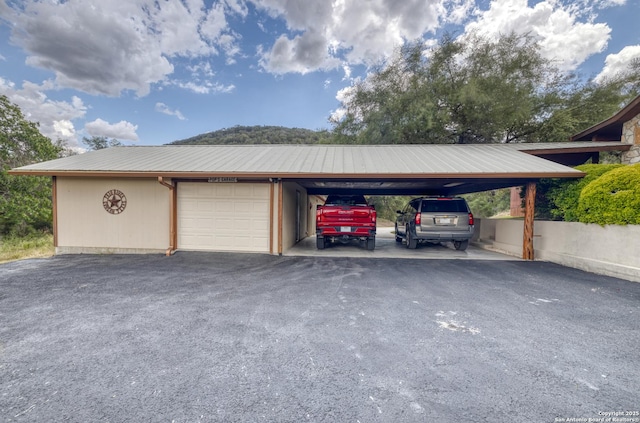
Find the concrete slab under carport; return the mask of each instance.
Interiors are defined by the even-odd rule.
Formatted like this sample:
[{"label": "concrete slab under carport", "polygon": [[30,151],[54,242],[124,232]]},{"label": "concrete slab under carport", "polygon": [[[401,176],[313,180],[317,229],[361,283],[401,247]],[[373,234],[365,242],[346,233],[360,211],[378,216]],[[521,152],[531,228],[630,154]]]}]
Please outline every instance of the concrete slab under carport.
[{"label": "concrete slab under carport", "polygon": [[352,241],[346,244],[336,243],[322,250],[316,249],[316,236],[310,236],[302,240],[291,248],[283,252],[283,256],[343,257],[362,258],[360,257],[377,258],[422,259],[483,260],[506,261],[504,260],[517,261],[521,259],[515,257],[484,249],[471,245],[464,251],[455,250],[451,243],[437,244],[428,243],[424,244],[419,244],[417,249],[413,250],[406,249],[406,244],[395,242],[394,227],[378,227],[376,237],[376,247],[374,251],[368,251],[363,244],[356,241]]}]

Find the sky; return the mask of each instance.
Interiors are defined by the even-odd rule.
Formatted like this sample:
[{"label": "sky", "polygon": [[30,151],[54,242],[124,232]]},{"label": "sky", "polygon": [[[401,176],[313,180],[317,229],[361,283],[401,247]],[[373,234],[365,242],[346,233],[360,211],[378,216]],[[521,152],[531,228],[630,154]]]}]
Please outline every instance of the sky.
[{"label": "sky", "polygon": [[543,55],[563,70],[599,81],[624,69],[631,60],[640,58],[640,0],[205,0],[0,0],[0,92],[20,107],[26,118],[39,123],[41,132],[53,140],[63,140],[72,148],[83,149],[82,139],[97,136],[117,139],[127,145],[158,145],[237,125],[269,125],[313,129],[330,129],[329,117],[340,113],[340,102],[354,82],[365,78],[372,69],[405,42],[422,39],[431,46],[446,32],[460,37],[473,31],[490,38],[511,32],[528,33],[538,40]]}]

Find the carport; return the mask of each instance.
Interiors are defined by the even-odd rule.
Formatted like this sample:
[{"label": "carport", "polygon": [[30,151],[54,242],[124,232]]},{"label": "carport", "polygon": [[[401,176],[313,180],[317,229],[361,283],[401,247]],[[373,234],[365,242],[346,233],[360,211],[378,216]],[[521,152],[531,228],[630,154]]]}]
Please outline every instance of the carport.
[{"label": "carport", "polygon": [[[58,253],[125,252],[141,253],[165,251],[168,255],[177,250],[236,251],[281,254],[301,239],[312,235],[308,229],[313,196],[334,193],[355,193],[382,195],[453,195],[516,186],[526,186],[526,207],[522,258],[533,259],[533,219],[536,182],[542,178],[580,178],[582,173],[563,164],[581,157],[595,158],[598,151],[625,148],[619,143],[588,143],[535,144],[536,149],[528,148],[533,144],[501,145],[240,145],[120,147],[106,149],[14,169],[11,174],[53,177],[54,241]],[[545,154],[545,158],[537,157],[534,153]]]}]

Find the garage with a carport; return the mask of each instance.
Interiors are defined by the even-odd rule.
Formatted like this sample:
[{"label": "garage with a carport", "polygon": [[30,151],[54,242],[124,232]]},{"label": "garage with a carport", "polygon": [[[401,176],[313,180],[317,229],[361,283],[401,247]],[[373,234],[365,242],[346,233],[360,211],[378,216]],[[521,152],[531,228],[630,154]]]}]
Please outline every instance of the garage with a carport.
[{"label": "garage with a carport", "polygon": [[[243,145],[116,147],[17,168],[10,172],[15,175],[51,176],[53,180],[54,240],[57,253],[171,253],[177,250],[228,251],[281,254],[305,237],[314,235],[311,209],[319,194],[354,193],[376,195],[453,195],[522,185],[528,188],[523,251],[523,258],[533,259],[533,219],[535,184],[540,178],[579,178],[583,173],[564,165],[526,152],[530,145],[511,145]],[[620,149],[620,143],[562,143],[536,145],[536,152],[563,158],[596,154],[607,149]]]}]

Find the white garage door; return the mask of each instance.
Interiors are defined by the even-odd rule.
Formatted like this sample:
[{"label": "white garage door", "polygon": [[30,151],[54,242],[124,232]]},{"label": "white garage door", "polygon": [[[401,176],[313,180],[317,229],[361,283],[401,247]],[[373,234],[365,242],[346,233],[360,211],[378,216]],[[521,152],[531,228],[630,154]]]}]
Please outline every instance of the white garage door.
[{"label": "white garage door", "polygon": [[178,249],[191,250],[269,252],[269,184],[219,183],[178,183]]}]

